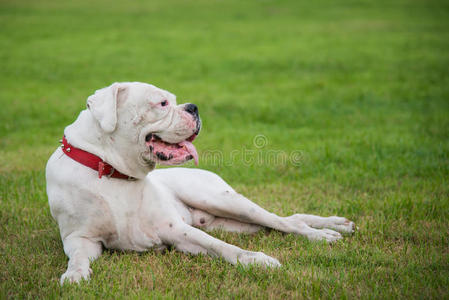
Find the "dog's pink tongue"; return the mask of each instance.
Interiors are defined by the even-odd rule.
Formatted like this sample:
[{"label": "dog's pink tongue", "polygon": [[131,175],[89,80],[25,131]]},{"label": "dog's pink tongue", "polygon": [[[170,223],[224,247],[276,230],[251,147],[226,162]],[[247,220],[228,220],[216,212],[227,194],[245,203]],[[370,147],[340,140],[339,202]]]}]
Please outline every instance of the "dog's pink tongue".
[{"label": "dog's pink tongue", "polygon": [[198,155],[197,151],[194,145],[189,141],[182,141],[184,142],[180,142],[179,145],[185,147],[189,153],[190,154],[192,155],[194,159],[195,165],[198,165],[198,160],[199,162]]}]

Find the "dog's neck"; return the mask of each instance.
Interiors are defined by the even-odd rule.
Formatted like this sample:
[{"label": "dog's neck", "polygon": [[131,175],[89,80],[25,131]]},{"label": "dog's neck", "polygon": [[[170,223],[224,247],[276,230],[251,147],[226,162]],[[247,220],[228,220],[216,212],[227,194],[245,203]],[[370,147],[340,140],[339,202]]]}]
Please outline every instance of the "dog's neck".
[{"label": "dog's neck", "polygon": [[89,110],[83,110],[79,115],[75,122],[65,128],[64,133],[69,143],[78,148],[96,155],[113,166],[116,169],[122,173],[138,179],[143,179],[155,166],[140,160],[140,153],[138,147],[133,146],[117,142],[112,135],[104,133],[98,123],[94,118]]}]

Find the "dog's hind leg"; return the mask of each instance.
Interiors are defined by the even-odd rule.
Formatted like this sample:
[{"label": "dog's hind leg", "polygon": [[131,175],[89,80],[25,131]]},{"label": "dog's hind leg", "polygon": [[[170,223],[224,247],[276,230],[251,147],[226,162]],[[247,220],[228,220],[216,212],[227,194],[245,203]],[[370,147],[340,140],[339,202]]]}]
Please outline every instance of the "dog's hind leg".
[{"label": "dog's hind leg", "polygon": [[94,242],[86,238],[82,237],[78,237],[68,236],[63,241],[64,251],[69,258],[68,267],[65,273],[61,276],[60,283],[62,286],[66,280],[70,283],[76,282],[77,283],[82,280],[88,280],[92,272],[89,266],[90,262],[94,260],[100,256],[102,252],[102,246],[100,242]]},{"label": "dog's hind leg", "polygon": [[194,198],[184,199],[188,205],[202,209],[214,215],[224,218],[231,219],[246,223],[253,224],[275,229],[283,232],[296,234],[305,236],[311,240],[324,240],[330,242],[343,238],[338,232],[328,229],[316,229],[309,226],[305,222],[294,215],[289,217],[281,217],[262,208],[242,195],[235,192],[227,190],[221,193],[196,194]]},{"label": "dog's hind leg", "polygon": [[203,211],[196,209],[191,209],[192,221],[192,225],[198,228],[201,228],[207,231],[209,231],[217,229],[231,232],[242,233],[254,233],[263,228],[258,225],[241,222],[233,219],[218,217],[212,215]]},{"label": "dog's hind leg", "polygon": [[225,181],[215,174],[204,170],[178,168],[180,169],[167,169],[158,171],[155,175],[166,183],[186,205],[206,212],[215,216],[239,221],[245,223],[258,225],[271,228],[288,233],[293,233],[305,236],[311,240],[323,240],[332,242],[342,238],[341,234],[331,229],[319,229],[313,228],[306,223],[311,218],[302,218],[297,215],[286,217],[281,217],[267,211],[242,195],[234,191]]}]

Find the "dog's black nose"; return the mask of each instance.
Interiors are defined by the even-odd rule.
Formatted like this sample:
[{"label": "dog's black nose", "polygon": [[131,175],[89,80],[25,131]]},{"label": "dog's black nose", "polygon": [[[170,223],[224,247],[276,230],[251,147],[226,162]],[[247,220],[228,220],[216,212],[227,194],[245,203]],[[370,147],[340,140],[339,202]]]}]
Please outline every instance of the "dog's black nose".
[{"label": "dog's black nose", "polygon": [[198,108],[195,104],[191,104],[191,103],[186,105],[185,110],[186,111],[194,116],[198,117]]}]

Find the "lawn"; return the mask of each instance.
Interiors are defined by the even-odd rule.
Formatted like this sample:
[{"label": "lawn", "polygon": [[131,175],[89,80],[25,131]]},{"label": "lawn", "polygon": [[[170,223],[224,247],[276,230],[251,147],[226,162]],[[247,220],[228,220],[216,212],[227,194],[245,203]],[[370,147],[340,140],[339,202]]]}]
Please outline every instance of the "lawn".
[{"label": "lawn", "polygon": [[[182,298],[449,298],[449,5],[448,1],[420,0],[398,1],[303,1],[293,0],[227,1],[211,0],[189,1],[27,1],[1,0],[0,10],[0,298],[65,298],[96,297],[105,299],[129,297]],[[191,101],[198,104],[204,127],[195,143],[200,155],[199,167],[217,172],[239,191],[267,209],[281,215],[303,212],[321,215],[342,215],[355,221],[359,228],[356,233],[333,245],[310,242],[304,238],[269,230],[248,236],[214,231],[215,236],[246,249],[262,251],[279,259],[284,266],[276,270],[237,267],[206,256],[189,256],[174,251],[141,253],[108,251],[92,265],[94,273],[91,280],[77,285],[60,287],[58,281],[67,264],[57,226],[50,214],[46,196],[44,170],[47,159],[58,145],[65,126],[72,123],[93,91],[117,81],[147,81],[176,94],[179,102]]]}]

